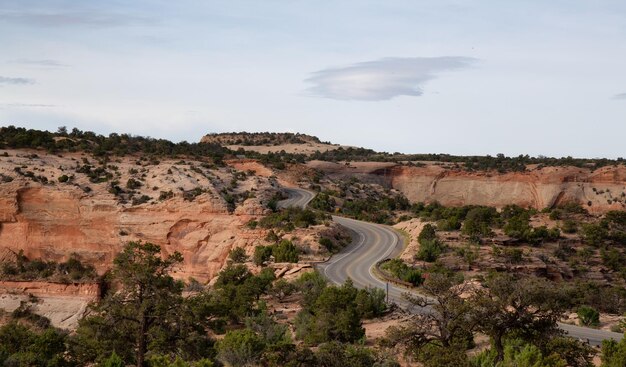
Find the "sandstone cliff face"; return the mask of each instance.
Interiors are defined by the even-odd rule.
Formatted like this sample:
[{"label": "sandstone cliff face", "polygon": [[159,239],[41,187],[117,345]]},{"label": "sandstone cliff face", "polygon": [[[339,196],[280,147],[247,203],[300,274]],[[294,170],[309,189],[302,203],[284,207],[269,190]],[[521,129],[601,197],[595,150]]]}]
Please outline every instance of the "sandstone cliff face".
[{"label": "sandstone cliff face", "polygon": [[444,205],[486,205],[500,207],[508,204],[512,204],[539,209],[555,206],[568,202],[580,203],[591,212],[600,213],[610,210],[623,210],[626,206],[626,168],[622,166],[616,167],[607,167],[594,171],[572,167],[552,167],[532,170],[528,172],[499,174],[495,173],[474,173],[449,169],[437,166],[415,167],[397,166],[385,172],[393,187],[403,192],[409,200],[416,202],[428,202],[437,201]]},{"label": "sandstone cliff face", "polygon": [[[250,219],[267,211],[264,204],[275,190],[270,181],[262,176],[248,175],[235,181],[234,176],[241,173],[229,167],[198,170],[201,162],[162,162],[158,165],[142,166],[135,163],[136,158],[130,157],[115,162],[121,187],[131,177],[141,180],[142,186],[136,190],[135,197],[146,195],[151,197],[148,202],[137,205],[123,202],[109,191],[110,183],[93,183],[74,169],[82,157],[44,155],[40,152],[35,160],[23,152],[11,151],[10,158],[0,158],[0,173],[13,177],[14,181],[0,184],[0,258],[10,258],[11,254],[22,250],[28,258],[62,261],[73,253],[94,266],[101,273],[110,268],[114,257],[126,242],[139,240],[160,245],[164,253],[182,252],[185,263],[175,272],[177,277],[185,279],[193,277],[200,281],[208,281],[216,275],[224,264],[229,251],[234,247],[252,247],[260,243],[265,234],[257,230],[248,229],[245,225]],[[48,177],[48,184],[43,184],[14,173],[13,166],[20,166]],[[246,197],[230,211],[221,191],[234,196]],[[202,193],[190,200],[183,200],[183,191],[201,187]],[[71,183],[58,183],[57,178],[62,174],[75,175]],[[172,190],[172,197],[157,200],[158,192]]]},{"label": "sandstone cliff face", "polygon": [[569,202],[579,203],[593,213],[601,213],[611,210],[623,210],[626,206],[626,166],[606,167],[593,171],[584,168],[570,167],[549,167],[543,168],[529,167],[528,172],[517,172],[501,174],[496,172],[470,172],[429,163],[422,167],[397,165],[392,163],[366,162],[353,162],[346,164],[312,161],[308,166],[322,171],[336,178],[354,176],[363,181],[382,184],[399,190],[412,202],[437,202],[447,206],[472,205],[483,205],[500,207],[511,204],[540,209]]},{"label": "sandstone cliff face", "polygon": [[92,283],[81,283],[65,284],[45,282],[22,282],[0,281],[0,308],[8,312],[12,312],[24,304],[28,306],[31,311],[37,314],[48,318],[55,327],[68,330],[75,330],[79,321],[86,313],[89,303],[97,299],[100,295],[100,284]]},{"label": "sandstone cliff face", "polygon": [[23,250],[26,257],[60,261],[75,252],[84,260],[94,265],[101,272],[109,268],[115,255],[127,240],[140,240],[161,245],[164,253],[181,252],[186,260],[176,275],[183,278],[193,277],[204,282],[213,277],[221,268],[230,249],[235,246],[246,246],[255,241],[255,236],[245,236],[244,224],[247,220],[245,215],[230,215],[222,203],[216,203],[201,194],[194,202],[185,202],[176,198],[154,205],[128,208],[119,206],[112,198],[87,195],[77,188],[62,189],[47,187],[37,187],[23,188],[16,185],[5,185],[0,188],[0,195],[6,199],[0,207],[0,212],[3,219],[0,231],[0,246],[15,252]]}]

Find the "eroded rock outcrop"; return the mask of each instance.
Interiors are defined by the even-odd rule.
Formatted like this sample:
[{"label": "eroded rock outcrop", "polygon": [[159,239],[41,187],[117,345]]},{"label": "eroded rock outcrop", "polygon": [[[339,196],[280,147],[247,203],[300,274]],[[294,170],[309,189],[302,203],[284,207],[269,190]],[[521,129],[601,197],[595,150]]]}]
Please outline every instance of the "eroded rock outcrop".
[{"label": "eroded rock outcrop", "polygon": [[200,195],[192,203],[175,198],[149,206],[129,207],[119,206],[114,199],[103,196],[86,195],[79,189],[71,187],[62,188],[45,186],[24,188],[12,184],[0,186],[0,194],[4,199],[0,204],[0,216],[3,220],[0,232],[0,248],[16,252],[22,250],[27,257],[59,261],[66,259],[69,254],[76,253],[82,259],[94,265],[101,272],[109,267],[115,255],[126,241],[141,240],[161,245],[165,253],[182,252],[186,262],[178,271],[178,277],[192,277],[206,281],[219,271],[228,253],[233,246],[246,246],[251,239],[240,237],[247,215],[231,215],[222,203],[212,200],[206,195]]},{"label": "eroded rock outcrop", "polygon": [[437,201],[442,204],[451,206],[472,204],[501,207],[508,204],[513,204],[540,209],[557,206],[569,202],[579,203],[591,212],[600,213],[610,210],[624,210],[626,201],[626,166],[606,167],[594,171],[573,167],[551,167],[511,173],[470,172],[449,169],[437,166],[415,167],[397,166],[388,170],[388,176],[393,187],[401,191],[412,201]]},{"label": "eroded rock outcrop", "polygon": [[438,202],[445,206],[480,205],[501,207],[510,204],[541,209],[571,202],[579,203],[592,213],[601,213],[611,210],[622,210],[626,208],[626,167],[622,165],[604,167],[596,170],[574,167],[530,167],[524,172],[499,173],[494,171],[471,172],[441,164],[429,163],[418,166],[399,165],[387,162],[352,162],[343,164],[317,161],[311,161],[308,166],[322,171],[333,177],[346,177],[353,176],[365,182],[379,183],[400,190],[411,202]]},{"label": "eroded rock outcrop", "polygon": [[[127,241],[151,242],[161,246],[164,253],[182,252],[185,260],[175,276],[185,279],[193,277],[200,281],[208,281],[216,275],[224,264],[229,251],[234,247],[255,247],[265,235],[244,226],[252,218],[263,214],[268,210],[265,204],[276,192],[275,182],[247,166],[240,172],[235,166],[215,167],[201,161],[167,160],[151,163],[133,156],[118,158],[107,164],[81,153],[57,155],[21,150],[9,150],[7,155],[0,156],[0,174],[12,180],[0,183],[0,260],[11,260],[21,249],[26,257],[63,262],[75,252],[82,261],[92,264],[101,273],[111,267],[113,258]],[[111,176],[103,182],[88,175],[97,167]],[[264,168],[251,160],[246,163],[260,170]]]}]

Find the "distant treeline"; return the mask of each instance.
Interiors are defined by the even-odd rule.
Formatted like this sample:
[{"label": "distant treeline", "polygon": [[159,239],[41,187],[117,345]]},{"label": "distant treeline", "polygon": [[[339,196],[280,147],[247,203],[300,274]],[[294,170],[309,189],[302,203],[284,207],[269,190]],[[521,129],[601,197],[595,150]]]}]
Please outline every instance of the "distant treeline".
[{"label": "distant treeline", "polygon": [[508,157],[503,154],[480,156],[462,156],[446,154],[410,154],[379,152],[367,148],[339,147],[338,149],[321,152],[316,152],[306,157],[307,160],[317,160],[334,162],[347,161],[362,162],[366,161],[385,162],[403,162],[419,166],[423,162],[434,162],[449,163],[468,171],[483,171],[494,170],[501,173],[508,172],[521,172],[526,171],[529,165],[535,165],[539,167],[556,166],[571,166],[595,170],[599,168],[612,165],[614,166],[626,164],[626,160],[620,157],[616,159],[598,158],[575,158],[570,156],[558,158],[552,157],[521,155],[514,157]]},{"label": "distant treeline", "polygon": [[[189,143],[185,141],[177,143],[162,139],[112,133],[106,136],[74,128],[70,131],[61,126],[56,133],[38,130],[9,126],[0,128],[0,148],[21,148],[44,149],[50,152],[69,151],[86,151],[98,156],[111,154],[120,156],[137,153],[158,156],[178,156],[209,157],[219,161],[227,155],[244,154],[248,157],[258,159],[279,169],[283,168],[285,163],[300,163],[310,160],[319,160],[335,162],[342,161],[411,162],[419,165],[419,162],[442,162],[455,164],[459,168],[471,171],[521,172],[527,170],[528,165],[551,166],[571,166],[595,169],[611,165],[622,165],[626,162],[623,158],[613,159],[600,158],[596,159],[565,157],[559,158],[523,155],[508,157],[502,154],[494,156],[460,156],[445,154],[408,154],[379,152],[364,148],[342,147],[324,152],[317,152],[310,155],[287,153],[283,151],[274,153],[263,154],[242,150],[232,151],[219,144],[240,144],[244,145],[286,143],[304,143],[305,140],[319,142],[317,138],[302,134],[282,133],[249,133],[211,134],[206,137],[216,137],[215,142]],[[223,143],[221,136],[235,138]]]},{"label": "distant treeline", "polygon": [[324,152],[317,152],[310,156],[312,160],[335,161],[367,161],[390,162],[436,162],[457,163],[461,168],[472,171],[496,170],[500,172],[516,172],[525,171],[528,165],[557,166],[567,166],[584,167],[594,169],[600,168],[605,166],[625,164],[626,162],[623,158],[613,159],[600,158],[596,159],[566,157],[558,158],[540,156],[535,158],[528,155],[520,155],[516,157],[508,157],[503,154],[499,154],[495,156],[460,156],[445,154],[409,154],[378,152],[370,149],[349,147],[341,148]]},{"label": "distant treeline", "polygon": [[20,148],[43,149],[53,153],[63,151],[76,152],[74,151],[89,152],[97,156],[109,154],[121,156],[136,153],[159,156],[176,156],[180,155],[202,157],[220,158],[232,152],[218,144],[202,143],[192,143],[184,142],[174,143],[168,140],[114,133],[105,136],[89,131],[82,131],[76,128],[69,131],[64,127],[60,127],[56,133],[32,129],[28,129],[12,126],[0,128],[0,148]]},{"label": "distant treeline", "polygon": [[260,145],[270,145],[295,144],[303,144],[308,142],[321,143],[321,141],[316,137],[304,134],[296,133],[255,132],[233,132],[231,133],[212,133],[204,136],[202,140],[205,141],[228,145],[241,145],[245,146]]}]

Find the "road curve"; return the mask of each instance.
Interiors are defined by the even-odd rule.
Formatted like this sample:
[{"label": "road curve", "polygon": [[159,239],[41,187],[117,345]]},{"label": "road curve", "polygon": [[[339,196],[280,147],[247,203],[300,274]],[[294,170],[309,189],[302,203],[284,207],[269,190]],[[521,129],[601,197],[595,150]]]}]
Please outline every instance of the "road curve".
[{"label": "road curve", "polygon": [[[351,231],[353,239],[352,243],[326,262],[318,266],[318,270],[324,274],[332,283],[342,284],[347,278],[351,278],[355,285],[362,288],[369,287],[388,288],[389,300],[414,313],[428,312],[428,310],[411,304],[404,299],[403,293],[407,293],[407,289],[382,281],[373,274],[373,268],[376,263],[381,260],[395,257],[400,254],[403,248],[403,241],[397,233],[387,226],[337,216],[333,216],[333,220]],[[602,340],[609,339],[622,340],[623,334],[559,323],[559,327],[571,336],[588,342],[593,345],[600,345]],[[314,198],[315,194],[307,190],[296,188],[286,188],[282,190],[290,197],[279,202],[280,208],[297,206],[303,208]]]},{"label": "road curve", "polygon": [[283,188],[282,191],[288,195],[288,198],[278,202],[278,208],[296,207],[305,208],[311,200],[315,197],[314,193],[307,190],[300,189],[296,188]]}]

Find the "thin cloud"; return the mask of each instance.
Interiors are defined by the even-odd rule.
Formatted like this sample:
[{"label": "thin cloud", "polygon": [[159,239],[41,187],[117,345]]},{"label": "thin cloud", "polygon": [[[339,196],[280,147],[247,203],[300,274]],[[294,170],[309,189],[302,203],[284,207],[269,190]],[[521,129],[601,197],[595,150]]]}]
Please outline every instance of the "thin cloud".
[{"label": "thin cloud", "polygon": [[342,100],[351,100],[374,101],[388,100],[398,96],[421,96],[423,92],[423,87],[425,83],[435,78],[442,72],[468,67],[478,60],[473,58],[451,56],[445,57],[386,58],[372,61],[357,63],[350,66],[326,69],[315,72],[305,81],[314,85],[306,90],[308,94],[320,97]]},{"label": "thin cloud", "polygon": [[48,59],[17,59],[12,61],[11,63],[24,65],[29,66],[49,68],[59,68],[68,67],[69,65],[60,62],[56,60]]},{"label": "thin cloud", "polygon": [[3,85],[24,85],[31,84],[35,83],[33,79],[17,77],[6,77],[0,76],[0,86]]},{"label": "thin cloud", "polygon": [[90,11],[64,12],[23,11],[6,11],[0,13],[0,21],[6,21],[41,27],[70,27],[74,26],[91,27],[111,27],[135,24],[145,24],[150,22],[147,18],[130,16],[130,15]]},{"label": "thin cloud", "polygon": [[5,104],[0,104],[0,108],[52,108],[57,107],[56,105],[48,104],[25,103],[24,103],[3,103]]},{"label": "thin cloud", "polygon": [[620,93],[615,95],[614,94],[613,99],[618,100],[626,100],[626,93]]}]

